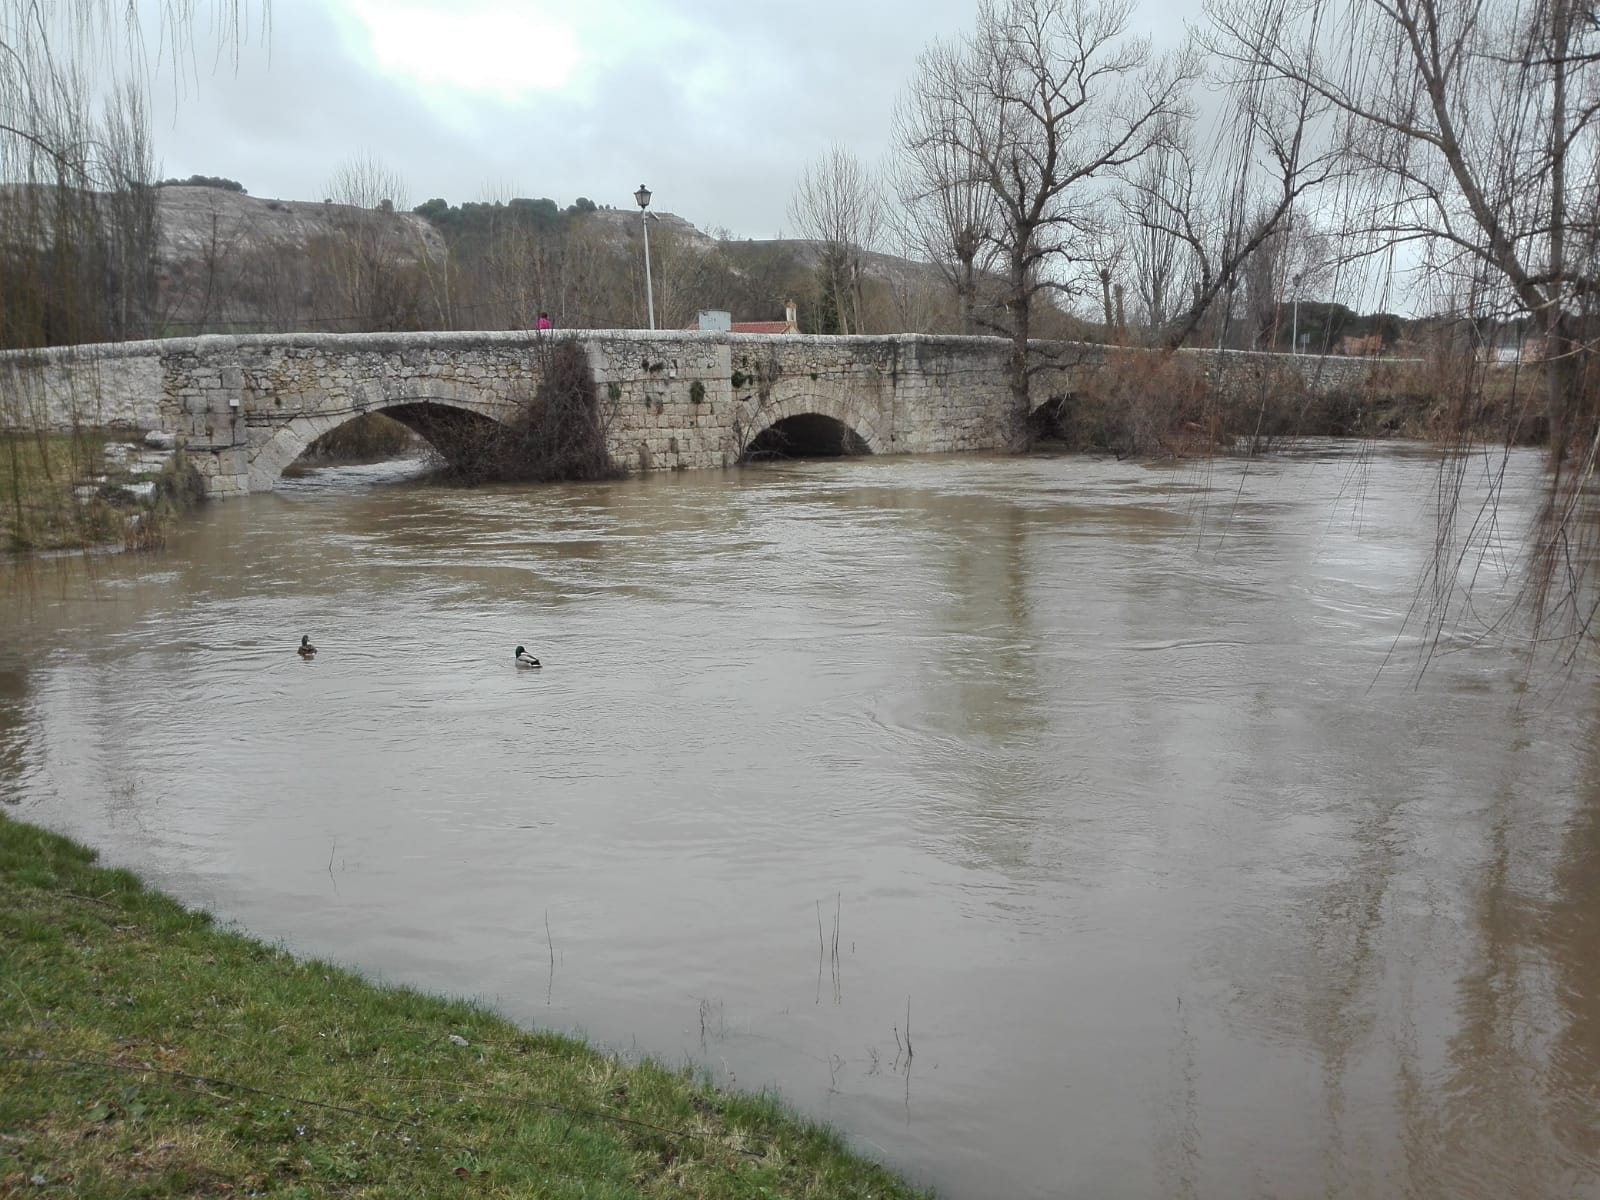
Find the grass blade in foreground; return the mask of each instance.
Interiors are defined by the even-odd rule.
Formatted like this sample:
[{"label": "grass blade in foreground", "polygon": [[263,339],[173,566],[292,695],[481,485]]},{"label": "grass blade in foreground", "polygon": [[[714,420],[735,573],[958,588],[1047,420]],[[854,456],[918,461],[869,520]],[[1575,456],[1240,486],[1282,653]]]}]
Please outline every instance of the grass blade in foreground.
[{"label": "grass blade in foreground", "polygon": [[95,867],[93,852],[57,835],[0,817],[0,1195],[106,1198],[214,1195],[413,1197],[908,1197],[920,1194],[882,1168],[851,1155],[835,1134],[790,1115],[772,1098],[722,1094],[658,1065],[625,1066],[565,1037],[526,1032],[480,1007],[367,983],[354,974],[215,928],[210,919],[144,887],[128,872]]}]

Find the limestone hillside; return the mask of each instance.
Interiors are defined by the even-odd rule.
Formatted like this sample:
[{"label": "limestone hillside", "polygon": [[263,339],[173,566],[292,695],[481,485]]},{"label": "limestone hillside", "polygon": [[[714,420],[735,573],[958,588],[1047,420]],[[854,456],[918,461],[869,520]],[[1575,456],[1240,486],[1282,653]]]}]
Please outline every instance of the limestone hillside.
[{"label": "limestone hillside", "polygon": [[157,260],[165,267],[203,259],[217,252],[270,249],[305,253],[320,240],[346,232],[354,221],[379,221],[391,252],[405,260],[442,259],[445,250],[442,238],[426,220],[409,212],[379,213],[342,204],[264,199],[218,188],[168,185],[158,188],[160,231]]},{"label": "limestone hillside", "polygon": [[364,253],[395,263],[442,266],[447,256],[444,240],[428,221],[407,211],[386,213],[335,203],[264,199],[218,188],[168,185],[159,188],[159,233],[156,258],[161,332],[180,333],[237,323],[246,327],[304,311],[308,295],[335,290],[317,277],[338,270],[325,251],[328,246],[360,247]]},{"label": "limestone hillside", "polygon": [[[339,321],[307,314],[346,315],[340,279],[329,276],[351,270],[347,251],[357,229],[371,256],[393,263],[421,266],[437,280],[442,278],[449,253],[443,236],[427,219],[409,212],[383,213],[334,203],[266,199],[210,187],[166,185],[158,189],[160,233],[157,257],[160,321],[164,333],[235,329],[301,327],[339,329]],[[667,239],[702,255],[729,248],[731,270],[742,274],[740,250],[753,248],[780,256],[788,265],[789,280],[778,289],[786,294],[794,290],[796,277],[810,273],[820,259],[820,244],[800,239],[722,241],[675,214],[651,214],[651,239]],[[864,256],[865,275],[898,288],[936,282],[935,268],[887,254],[873,253]],[[637,210],[601,208],[586,219],[620,246],[636,246],[641,222]]]}]

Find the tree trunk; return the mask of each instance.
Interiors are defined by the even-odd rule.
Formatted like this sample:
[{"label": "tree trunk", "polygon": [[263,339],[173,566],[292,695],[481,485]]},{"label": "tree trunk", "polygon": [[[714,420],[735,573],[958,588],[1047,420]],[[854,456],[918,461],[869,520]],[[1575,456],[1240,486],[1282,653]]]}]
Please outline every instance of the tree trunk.
[{"label": "tree trunk", "polygon": [[974,315],[975,269],[973,257],[963,256],[959,262],[957,287],[958,313],[961,333],[967,335],[974,333]]},{"label": "tree trunk", "polygon": [[[1031,296],[1029,292],[1025,259],[1021,253],[1013,253],[1009,280],[1010,292],[1007,303],[1011,311],[1011,349],[1008,374],[1012,399],[1011,412],[1012,427],[1008,434],[1008,440],[1014,450],[1022,448],[1030,410],[1030,380],[1029,343],[1031,324]],[[1021,239],[1024,252],[1031,239]]]},{"label": "tree trunk", "polygon": [[836,260],[831,271],[832,288],[835,310],[835,320],[838,334],[845,335],[851,333],[849,313],[843,282],[843,265]]},{"label": "tree trunk", "polygon": [[1542,332],[1541,362],[1544,381],[1546,413],[1550,425],[1549,438],[1552,467],[1558,478],[1572,449],[1575,421],[1574,404],[1578,379],[1573,343],[1566,328],[1566,323],[1556,304],[1536,313],[1535,327]]}]

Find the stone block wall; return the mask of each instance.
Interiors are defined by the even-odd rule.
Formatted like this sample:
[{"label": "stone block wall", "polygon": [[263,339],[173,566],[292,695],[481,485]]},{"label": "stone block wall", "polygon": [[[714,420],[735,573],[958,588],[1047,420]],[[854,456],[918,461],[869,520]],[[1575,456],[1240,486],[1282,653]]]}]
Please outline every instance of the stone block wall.
[{"label": "stone block wall", "polygon": [[62,431],[85,427],[131,430],[146,430],[161,427],[163,383],[161,364],[153,341],[120,344],[57,348],[0,353],[0,427]]},{"label": "stone block wall", "polygon": [[[215,496],[268,489],[316,437],[361,413],[390,410],[401,416],[420,407],[507,421],[537,388],[549,335],[517,333],[300,334],[178,339],[0,354],[0,427],[69,429],[81,425],[172,433],[181,440]],[[574,333],[592,364],[612,455],[632,471],[711,468],[734,464],[762,430],[788,417],[817,413],[845,424],[876,454],[996,451],[1014,445],[1028,414],[1014,412],[1006,375],[1010,344],[998,338],[907,335],[850,337],[747,335],[710,332],[586,331]],[[1200,358],[1218,388],[1260,388],[1288,375],[1316,391],[1360,387],[1376,369],[1373,361],[1222,351],[1184,351]],[[1044,368],[1032,380],[1033,406],[1076,391],[1105,363],[1105,346],[1051,343]]]}]

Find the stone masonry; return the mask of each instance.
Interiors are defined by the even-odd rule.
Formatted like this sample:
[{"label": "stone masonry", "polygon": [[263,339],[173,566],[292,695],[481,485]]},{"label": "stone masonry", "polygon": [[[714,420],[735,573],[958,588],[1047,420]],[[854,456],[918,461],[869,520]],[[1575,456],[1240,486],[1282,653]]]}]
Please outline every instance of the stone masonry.
[{"label": "stone masonry", "polygon": [[[217,497],[269,489],[316,437],[361,413],[383,411],[425,432],[449,421],[507,421],[537,386],[549,334],[515,333],[300,334],[204,337],[0,353],[0,429],[97,427],[174,434]],[[846,425],[875,454],[993,451],[1013,445],[1028,415],[1014,412],[1005,372],[1009,343],[997,338],[908,335],[848,337],[746,335],[702,332],[576,331],[592,365],[613,459],[630,470],[694,469],[733,465],[760,431],[788,417],[815,413]],[[1313,391],[1360,386],[1376,369],[1372,361],[1195,350],[1219,386],[1245,386],[1291,373]],[[1060,364],[1034,377],[1030,407],[1079,390],[1108,355],[1104,346],[1055,344]]]}]

